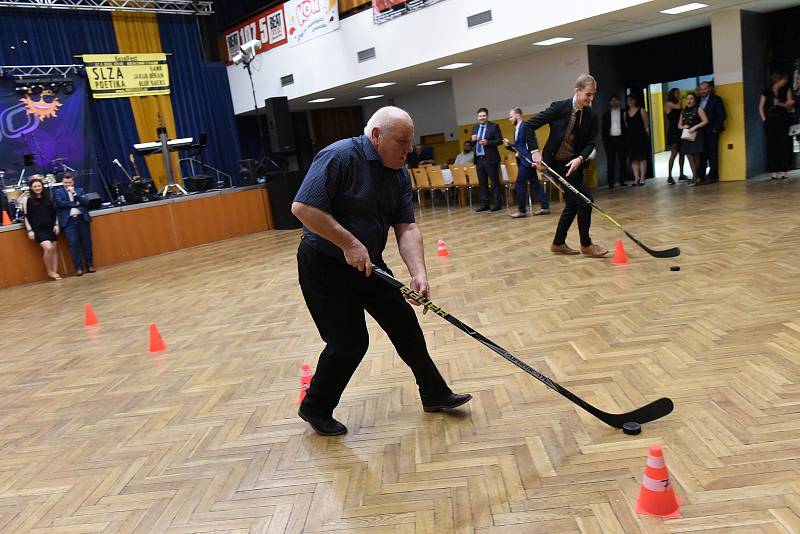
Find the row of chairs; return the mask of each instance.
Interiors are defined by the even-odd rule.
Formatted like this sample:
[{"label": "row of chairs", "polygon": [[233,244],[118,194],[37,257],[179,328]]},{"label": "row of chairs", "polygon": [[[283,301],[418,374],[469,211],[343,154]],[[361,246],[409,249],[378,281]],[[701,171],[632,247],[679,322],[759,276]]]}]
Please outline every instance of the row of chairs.
[{"label": "row of chairs", "polygon": [[[470,208],[472,207],[472,188],[478,187],[479,183],[477,170],[475,164],[452,164],[448,166],[453,179],[452,183],[447,183],[439,166],[427,164],[417,168],[409,169],[412,185],[412,189],[416,192],[419,205],[422,206],[422,200],[421,191],[430,190],[431,206],[434,202],[434,191],[443,191],[448,209],[449,209],[449,190],[459,191],[459,203],[463,207],[463,192],[466,190]],[[506,191],[507,202],[510,204],[511,189],[515,186],[518,174],[518,167],[516,159],[505,159],[505,164],[509,180],[502,180]],[[550,196],[549,183],[540,173],[539,180],[544,184],[546,193]],[[532,203],[529,191],[528,193],[528,204]]]}]

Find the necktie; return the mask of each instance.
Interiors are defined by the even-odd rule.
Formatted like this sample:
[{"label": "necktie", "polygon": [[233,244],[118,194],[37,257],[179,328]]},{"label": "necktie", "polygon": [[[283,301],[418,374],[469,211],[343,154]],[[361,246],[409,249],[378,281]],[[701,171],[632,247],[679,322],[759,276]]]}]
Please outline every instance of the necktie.
[{"label": "necktie", "polygon": [[485,131],[485,125],[481,124],[478,131],[478,143],[476,149],[476,155],[480,156],[484,156],[484,145],[480,144],[480,140],[484,139]]},{"label": "necktie", "polygon": [[562,142],[556,154],[556,159],[560,161],[567,161],[573,158],[574,154],[574,133],[577,122],[579,128],[582,115],[582,110],[578,109],[573,111],[563,137]]}]

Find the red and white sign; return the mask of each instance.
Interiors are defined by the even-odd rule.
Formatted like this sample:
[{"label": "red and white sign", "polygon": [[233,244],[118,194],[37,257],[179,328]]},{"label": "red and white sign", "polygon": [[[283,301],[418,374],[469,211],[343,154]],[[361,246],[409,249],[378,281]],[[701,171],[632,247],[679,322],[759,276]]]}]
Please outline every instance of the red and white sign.
[{"label": "red and white sign", "polygon": [[257,15],[225,32],[225,41],[228,64],[232,63],[232,57],[238,53],[241,45],[255,39],[261,40],[262,47],[256,51],[258,55],[287,42],[287,36],[283,5],[280,5]]},{"label": "red and white sign", "polygon": [[291,46],[295,46],[309,40],[339,28],[338,0],[290,0],[283,4],[287,20],[288,34],[288,41]]}]

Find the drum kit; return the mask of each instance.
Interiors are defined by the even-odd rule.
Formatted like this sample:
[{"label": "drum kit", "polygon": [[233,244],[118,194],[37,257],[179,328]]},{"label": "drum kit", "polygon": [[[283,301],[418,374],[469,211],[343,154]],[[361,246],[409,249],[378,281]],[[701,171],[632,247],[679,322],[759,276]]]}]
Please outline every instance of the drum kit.
[{"label": "drum kit", "polygon": [[[21,222],[24,216],[23,208],[29,195],[30,185],[30,177],[35,175],[26,176],[26,168],[23,168],[16,183],[11,185],[6,185],[5,180],[6,171],[0,169],[0,188],[3,192],[9,204],[10,210],[14,215],[14,222]],[[46,188],[52,188],[61,186],[61,179],[64,173],[69,171],[74,172],[74,170],[66,164],[66,159],[59,157],[51,160],[51,172],[43,175],[43,183]]]}]

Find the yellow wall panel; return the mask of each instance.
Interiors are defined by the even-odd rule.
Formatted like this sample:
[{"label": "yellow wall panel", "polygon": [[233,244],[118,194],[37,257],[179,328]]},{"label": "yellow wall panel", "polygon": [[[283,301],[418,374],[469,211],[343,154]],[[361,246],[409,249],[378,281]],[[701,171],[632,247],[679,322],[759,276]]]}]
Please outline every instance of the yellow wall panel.
[{"label": "yellow wall panel", "polygon": [[[144,13],[111,12],[118,45],[118,53],[125,54],[162,52],[158,23],[156,14]],[[157,129],[162,123],[167,129],[167,136],[174,139],[177,135],[170,95],[153,95],[155,96],[129,97],[140,143],[157,140]],[[166,175],[162,153],[145,157],[151,178],[160,189],[166,184]],[[181,183],[178,160],[179,154],[173,151],[170,155],[172,166],[172,173],[177,183]]]},{"label": "yellow wall panel", "polygon": [[[746,157],[743,83],[717,85],[715,91],[717,95],[721,97],[724,103],[727,115],[725,129],[720,136],[719,149],[719,173],[721,181],[746,180]],[[732,148],[728,148],[730,144]]]}]

